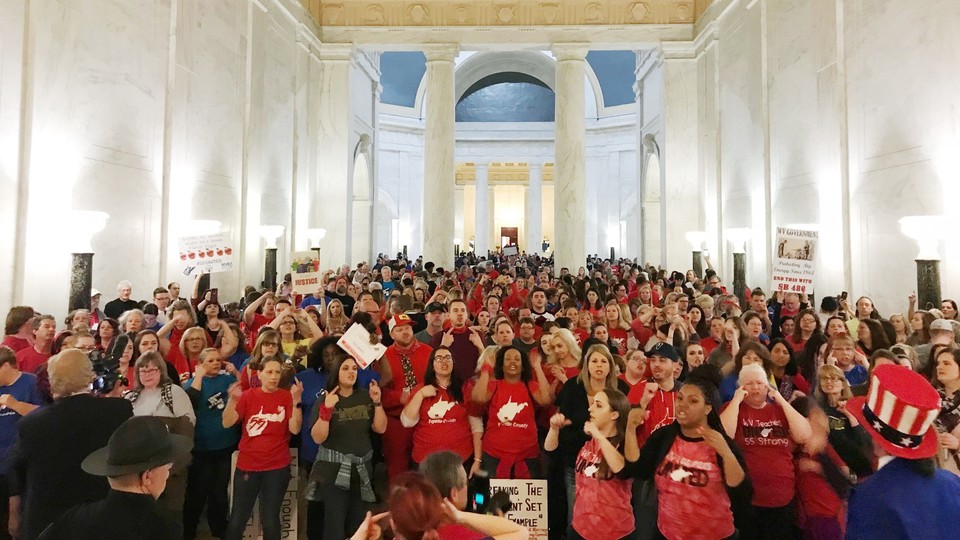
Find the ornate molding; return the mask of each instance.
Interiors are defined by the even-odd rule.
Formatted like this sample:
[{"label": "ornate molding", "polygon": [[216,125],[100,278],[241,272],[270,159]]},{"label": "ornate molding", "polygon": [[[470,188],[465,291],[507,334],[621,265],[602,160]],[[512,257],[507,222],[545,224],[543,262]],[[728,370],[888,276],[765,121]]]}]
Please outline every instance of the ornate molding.
[{"label": "ornate molding", "polygon": [[693,24],[702,14],[713,0],[411,0],[300,0],[321,27],[419,27],[560,26],[624,25],[639,24]]},{"label": "ornate molding", "polygon": [[550,162],[541,164],[531,164],[524,162],[494,162],[490,163],[458,162],[456,168],[456,185],[464,185],[476,183],[476,168],[487,168],[487,185],[508,185],[513,184],[526,185],[529,181],[531,167],[539,168],[541,181],[548,183],[553,182],[554,176],[554,164]]}]

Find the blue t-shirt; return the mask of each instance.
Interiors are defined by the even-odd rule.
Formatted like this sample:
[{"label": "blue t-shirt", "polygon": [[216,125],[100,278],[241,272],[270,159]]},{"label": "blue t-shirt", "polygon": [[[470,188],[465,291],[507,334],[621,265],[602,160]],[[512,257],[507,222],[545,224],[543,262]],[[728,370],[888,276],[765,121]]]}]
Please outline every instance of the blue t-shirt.
[{"label": "blue t-shirt", "polygon": [[322,304],[322,299],[317,298],[313,295],[308,295],[304,297],[299,306],[302,309],[312,305],[317,306]]},{"label": "blue t-shirt", "polygon": [[[13,443],[17,432],[17,424],[22,416],[11,408],[0,408],[0,474],[6,475],[9,469],[8,456],[9,450]],[[33,374],[21,373],[17,380],[9,386],[0,386],[0,395],[8,394],[19,401],[36,405],[41,405],[42,401],[37,389],[36,378]]]},{"label": "blue t-shirt", "polygon": [[[199,403],[195,405],[196,422],[194,446],[196,450],[207,451],[220,450],[236,446],[240,440],[239,422],[236,426],[229,428],[224,428],[222,424],[222,415],[228,399],[228,388],[238,380],[233,375],[225,374],[219,374],[214,377],[204,377],[201,387]],[[184,389],[189,391],[193,378],[182,385]]]},{"label": "blue t-shirt", "polygon": [[[303,419],[299,457],[301,461],[313,463],[316,459],[318,448],[311,435],[311,429],[318,419],[314,409],[317,401],[321,399],[322,392],[326,384],[326,375],[310,368],[299,372],[295,376],[303,385],[302,403]],[[357,379],[358,387],[366,389],[373,380],[379,383],[381,375],[369,367],[365,369],[359,370]]]},{"label": "blue t-shirt", "polygon": [[868,379],[868,372],[862,365],[856,364],[848,371],[844,373],[848,383],[852,386],[864,385]]}]

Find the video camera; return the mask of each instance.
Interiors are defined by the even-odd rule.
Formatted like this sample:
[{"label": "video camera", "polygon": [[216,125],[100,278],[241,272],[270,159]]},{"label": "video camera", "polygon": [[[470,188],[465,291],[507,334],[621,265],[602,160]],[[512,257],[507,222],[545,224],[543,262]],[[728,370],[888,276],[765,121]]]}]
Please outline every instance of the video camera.
[{"label": "video camera", "polygon": [[492,515],[505,516],[511,508],[512,504],[509,494],[503,490],[491,495],[490,480],[486,472],[481,470],[476,473],[470,480],[468,484],[468,491],[467,510],[473,513]]},{"label": "video camera", "polygon": [[91,385],[92,391],[97,394],[105,395],[113,391],[117,383],[128,384],[126,377],[120,373],[119,361],[130,341],[128,335],[119,335],[114,341],[110,351],[106,353],[96,350],[92,351],[88,354],[95,376]]}]

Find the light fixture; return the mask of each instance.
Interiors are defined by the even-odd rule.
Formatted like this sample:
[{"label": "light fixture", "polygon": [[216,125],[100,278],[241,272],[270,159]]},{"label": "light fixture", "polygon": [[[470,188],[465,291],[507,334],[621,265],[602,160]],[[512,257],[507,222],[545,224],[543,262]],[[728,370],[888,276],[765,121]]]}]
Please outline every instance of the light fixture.
[{"label": "light fixture", "polygon": [[93,251],[91,244],[93,236],[100,232],[104,229],[109,216],[106,212],[96,211],[73,210],[70,213],[68,233],[70,248],[72,253],[92,253]]},{"label": "light fixture", "polygon": [[743,227],[744,228],[730,228],[725,230],[725,235],[732,245],[733,249],[733,253],[745,253],[745,248],[746,242],[750,239],[751,229]]},{"label": "light fixture", "polygon": [[266,248],[271,249],[276,249],[278,239],[284,234],[285,228],[281,225],[260,225],[260,234],[266,243]]},{"label": "light fixture", "polygon": [[899,220],[901,231],[917,243],[919,251],[915,260],[922,260],[939,261],[940,257],[938,250],[939,242],[944,236],[943,231],[947,230],[947,221],[944,216],[905,216]]},{"label": "light fixture", "polygon": [[693,251],[697,252],[702,251],[703,244],[707,239],[707,233],[704,231],[689,231],[685,233],[685,238],[690,244]]},{"label": "light fixture", "polygon": [[320,247],[320,241],[324,239],[326,235],[326,229],[322,228],[308,228],[306,231],[306,235],[310,243],[310,248],[316,249]]}]

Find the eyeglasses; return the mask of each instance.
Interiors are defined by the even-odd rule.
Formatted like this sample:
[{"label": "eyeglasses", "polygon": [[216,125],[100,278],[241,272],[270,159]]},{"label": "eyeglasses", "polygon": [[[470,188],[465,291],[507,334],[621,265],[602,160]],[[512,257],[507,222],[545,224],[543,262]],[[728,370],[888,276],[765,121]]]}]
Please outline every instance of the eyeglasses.
[{"label": "eyeglasses", "polygon": [[826,375],[819,378],[823,381],[839,381],[843,380],[843,377],[838,376],[834,375]]},{"label": "eyeglasses", "polygon": [[273,342],[263,342],[261,345],[261,347],[271,346],[274,347],[279,347],[279,343]]},{"label": "eyeglasses", "polygon": [[438,355],[434,357],[434,361],[443,362],[452,362],[453,358],[451,355]]},{"label": "eyeglasses", "polygon": [[141,368],[138,370],[141,375],[151,375],[159,372],[160,370],[157,368]]},{"label": "eyeglasses", "polygon": [[201,337],[193,337],[195,338],[191,338],[184,340],[187,342],[205,341],[205,338]]}]

